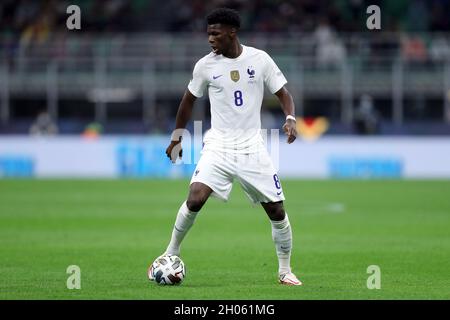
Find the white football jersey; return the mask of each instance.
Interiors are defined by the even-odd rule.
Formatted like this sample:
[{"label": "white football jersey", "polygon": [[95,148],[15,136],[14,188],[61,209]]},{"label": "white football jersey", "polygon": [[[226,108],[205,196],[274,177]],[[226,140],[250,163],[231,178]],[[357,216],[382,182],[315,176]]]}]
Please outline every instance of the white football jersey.
[{"label": "white football jersey", "polygon": [[281,89],[287,82],[284,76],[270,56],[265,51],[242,45],[243,51],[237,58],[231,59],[211,52],[196,63],[193,72],[193,77],[188,86],[188,90],[196,97],[202,97],[204,90],[208,88],[211,110],[211,128],[206,134],[204,140],[204,149],[211,149],[228,152],[243,153],[255,152],[262,144],[260,112],[264,93],[264,85],[266,85],[272,94]]}]

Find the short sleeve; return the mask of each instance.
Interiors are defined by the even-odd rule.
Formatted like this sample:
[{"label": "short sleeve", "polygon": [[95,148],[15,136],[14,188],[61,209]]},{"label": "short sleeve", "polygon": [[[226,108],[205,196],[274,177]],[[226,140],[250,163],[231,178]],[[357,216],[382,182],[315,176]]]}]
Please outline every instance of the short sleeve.
[{"label": "short sleeve", "polygon": [[188,89],[195,97],[199,98],[203,96],[203,93],[207,86],[207,82],[204,76],[203,75],[203,70],[201,61],[198,61],[195,65],[194,67],[192,79],[190,81],[188,85]]},{"label": "short sleeve", "polygon": [[280,90],[287,82],[285,77],[273,60],[268,54],[264,52],[265,69],[264,78],[264,82],[267,87],[270,91],[273,94]]}]

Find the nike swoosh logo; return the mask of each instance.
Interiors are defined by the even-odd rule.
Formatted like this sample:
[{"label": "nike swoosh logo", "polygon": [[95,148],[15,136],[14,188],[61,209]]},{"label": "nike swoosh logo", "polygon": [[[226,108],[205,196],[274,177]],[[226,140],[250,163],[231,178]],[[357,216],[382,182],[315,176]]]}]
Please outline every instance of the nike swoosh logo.
[{"label": "nike swoosh logo", "polygon": [[282,191],[278,192],[277,191],[277,195],[281,195]]},{"label": "nike swoosh logo", "polygon": [[222,76],[223,75],[219,75],[217,76],[213,76],[213,78],[214,80]]}]

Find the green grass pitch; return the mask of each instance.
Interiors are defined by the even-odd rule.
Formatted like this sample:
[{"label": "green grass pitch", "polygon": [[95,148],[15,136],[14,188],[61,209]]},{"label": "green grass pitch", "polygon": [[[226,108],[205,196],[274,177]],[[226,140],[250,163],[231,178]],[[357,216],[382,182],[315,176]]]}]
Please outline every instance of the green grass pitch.
[{"label": "green grass pitch", "polygon": [[[321,181],[283,180],[283,188],[287,199],[285,205],[291,221],[294,237],[292,263],[294,271],[304,283],[304,287],[287,287],[276,284],[277,261],[268,219],[260,206],[252,206],[236,183],[228,204],[210,198],[182,245],[182,257],[187,267],[187,277],[181,286],[159,286],[147,280],[147,266],[166,248],[178,208],[187,195],[188,181],[151,180],[0,180],[0,299],[284,299],[450,299],[450,181]],[[81,290],[66,289],[68,265],[78,265],[81,269]],[[381,289],[368,290],[367,285],[368,265],[378,265],[381,270]]]}]

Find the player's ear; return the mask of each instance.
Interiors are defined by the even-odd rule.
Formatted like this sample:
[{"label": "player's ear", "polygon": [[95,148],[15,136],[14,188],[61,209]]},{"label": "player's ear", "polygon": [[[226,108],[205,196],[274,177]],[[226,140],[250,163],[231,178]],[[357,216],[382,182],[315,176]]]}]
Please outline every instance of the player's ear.
[{"label": "player's ear", "polygon": [[229,35],[233,38],[236,37],[237,29],[234,27],[230,27],[229,31]]}]

